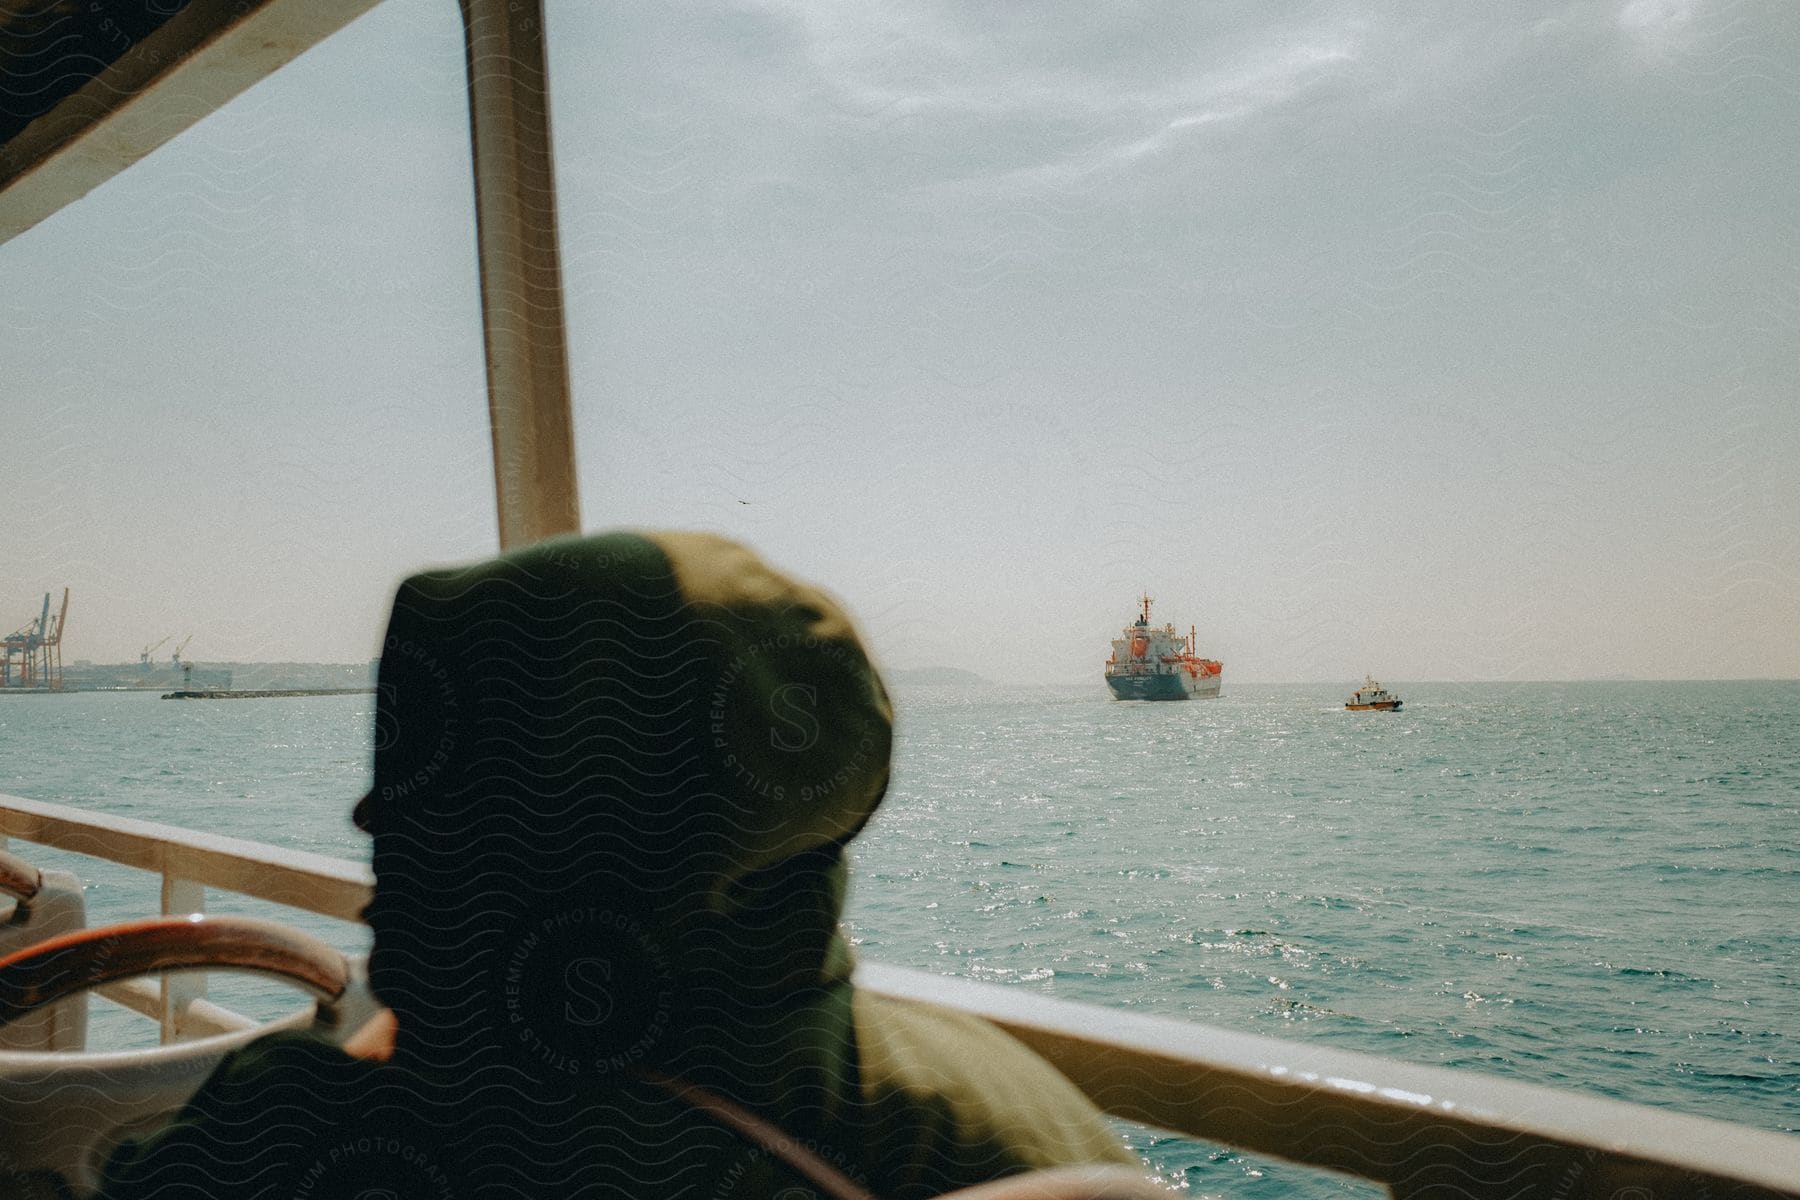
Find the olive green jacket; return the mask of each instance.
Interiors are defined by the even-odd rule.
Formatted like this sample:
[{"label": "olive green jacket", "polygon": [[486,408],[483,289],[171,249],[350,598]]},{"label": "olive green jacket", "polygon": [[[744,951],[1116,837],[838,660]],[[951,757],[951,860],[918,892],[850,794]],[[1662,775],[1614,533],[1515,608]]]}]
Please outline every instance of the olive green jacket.
[{"label": "olive green jacket", "polygon": [[400,1018],[394,1061],[367,1064],[301,1035],[270,1037],[230,1057],[168,1130],[114,1158],[108,1196],[356,1196],[575,1195],[805,1197],[774,1156],[643,1082],[644,1072],[678,1077],[749,1107],[881,1197],[922,1197],[1036,1166],[1130,1160],[1092,1106],[1046,1064],[986,1023],[854,993],[849,950],[838,930],[847,880],[846,849],[885,795],[892,736],[890,701],[847,617],[831,598],[776,571],[741,546],[707,534],[623,534],[559,539],[474,566],[417,574],[399,587],[381,661],[373,786],[355,816],[374,837],[371,985]]}]

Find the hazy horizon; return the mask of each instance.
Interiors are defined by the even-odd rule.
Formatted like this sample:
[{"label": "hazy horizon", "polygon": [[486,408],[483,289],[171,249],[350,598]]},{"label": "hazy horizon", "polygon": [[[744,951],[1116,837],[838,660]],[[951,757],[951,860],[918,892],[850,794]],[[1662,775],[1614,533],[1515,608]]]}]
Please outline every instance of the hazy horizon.
[{"label": "hazy horizon", "polygon": [[[1800,677],[1750,676],[1739,678],[1692,679],[1615,674],[1610,676],[1523,678],[1406,679],[1383,675],[1382,681],[1390,684],[1467,686],[1490,684],[1506,685],[1586,683],[1800,683]],[[369,667],[379,660],[373,658],[359,661],[339,661],[304,659],[260,660],[185,660],[197,669],[206,668],[223,669],[241,667],[299,667],[349,670]],[[1090,676],[1013,682],[970,671],[979,681],[968,686],[1067,688],[1085,686],[1104,691],[1104,684],[1098,670]],[[876,664],[889,685],[912,686],[917,682],[904,677],[951,670],[968,671],[942,662],[901,666]],[[1231,682],[1258,686],[1335,687],[1351,681],[1353,677],[1293,679],[1229,675]],[[138,666],[136,660],[100,661],[86,659],[69,661],[66,666],[99,669]],[[163,670],[171,667],[166,659],[156,659],[152,665]]]},{"label": "hazy horizon", "polygon": [[[1466,10],[1343,2],[982,11],[938,4],[648,6],[551,0],[546,7],[584,526],[706,528],[732,535],[842,597],[889,668],[956,666],[1011,683],[1094,680],[1143,591],[1237,682],[1800,678],[1800,157],[1800,7],[1770,1],[1574,0]],[[0,634],[35,618],[45,593],[72,589],[65,660],[127,661],[168,635],[196,662],[366,662],[402,574],[495,552],[459,18],[448,0],[389,0],[299,61],[0,251],[8,454]]]}]

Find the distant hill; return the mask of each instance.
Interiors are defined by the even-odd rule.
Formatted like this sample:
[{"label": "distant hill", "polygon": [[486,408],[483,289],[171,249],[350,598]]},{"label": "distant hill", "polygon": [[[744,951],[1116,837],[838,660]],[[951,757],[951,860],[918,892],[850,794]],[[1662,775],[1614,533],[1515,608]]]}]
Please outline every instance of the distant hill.
[{"label": "distant hill", "polygon": [[232,688],[259,690],[281,690],[323,688],[344,688],[374,686],[376,662],[372,660],[364,663],[340,664],[288,662],[276,663],[218,663],[232,672]]},{"label": "distant hill", "polygon": [[968,687],[993,686],[991,681],[975,673],[957,668],[938,666],[884,671],[883,676],[888,682],[899,685],[919,685]]}]

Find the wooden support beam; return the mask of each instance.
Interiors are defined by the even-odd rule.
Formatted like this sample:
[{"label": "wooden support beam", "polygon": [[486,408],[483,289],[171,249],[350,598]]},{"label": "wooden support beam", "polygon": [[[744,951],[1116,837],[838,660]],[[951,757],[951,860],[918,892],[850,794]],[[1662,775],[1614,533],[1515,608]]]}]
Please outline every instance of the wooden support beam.
[{"label": "wooden support beam", "polygon": [[541,0],[463,0],[482,304],[500,546],[504,550],[580,529],[556,208]]}]

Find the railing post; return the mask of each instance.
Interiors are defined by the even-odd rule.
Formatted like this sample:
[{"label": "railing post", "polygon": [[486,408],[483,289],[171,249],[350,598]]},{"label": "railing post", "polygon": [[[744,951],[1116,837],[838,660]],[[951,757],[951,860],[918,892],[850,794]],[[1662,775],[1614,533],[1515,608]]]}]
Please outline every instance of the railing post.
[{"label": "railing post", "polygon": [[[160,1042],[167,1044],[179,1040],[179,1025],[189,1002],[206,996],[206,977],[204,972],[164,972],[160,978],[160,997],[159,1016],[161,1028]],[[203,912],[205,908],[205,886],[199,882],[175,877],[165,871],[162,876],[161,907],[163,915],[180,915]]]}]

